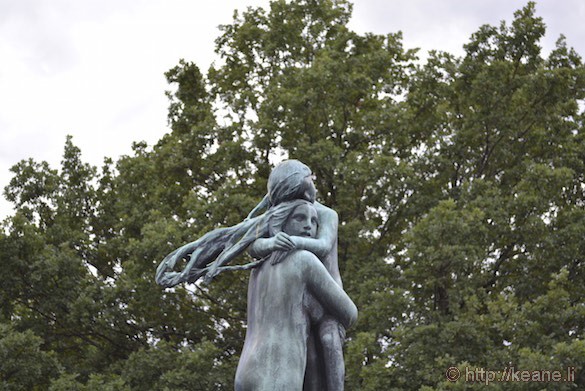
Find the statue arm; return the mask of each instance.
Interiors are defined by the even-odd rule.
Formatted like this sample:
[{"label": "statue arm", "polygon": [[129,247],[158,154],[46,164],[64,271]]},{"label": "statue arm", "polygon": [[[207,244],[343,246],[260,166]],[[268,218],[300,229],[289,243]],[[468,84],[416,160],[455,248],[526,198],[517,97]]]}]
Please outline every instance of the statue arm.
[{"label": "statue arm", "polygon": [[285,234],[278,234],[272,238],[257,238],[248,249],[250,255],[255,258],[262,258],[268,255],[275,250],[286,251],[293,249],[303,249],[311,252],[319,257],[319,259],[324,259],[334,246],[337,240],[338,216],[335,211],[316,202],[315,207],[317,208],[319,219],[319,227],[316,238],[308,238],[295,236],[291,237]]},{"label": "statue arm", "polygon": [[357,308],[353,302],[346,293],[334,280],[320,261],[313,256],[311,257],[304,257],[302,264],[302,273],[306,278],[306,283],[309,290],[324,308],[326,312],[330,314],[342,324],[346,328],[350,327],[356,322],[358,313]]},{"label": "statue arm", "polygon": [[292,237],[283,232],[279,232],[274,237],[264,238],[257,238],[248,248],[248,252],[253,258],[260,259],[265,257],[269,255],[275,251],[288,251],[294,249],[295,247]]},{"label": "statue arm", "polygon": [[271,243],[270,238],[258,238],[248,247],[248,252],[253,258],[260,259],[268,255],[272,252],[271,247]]}]

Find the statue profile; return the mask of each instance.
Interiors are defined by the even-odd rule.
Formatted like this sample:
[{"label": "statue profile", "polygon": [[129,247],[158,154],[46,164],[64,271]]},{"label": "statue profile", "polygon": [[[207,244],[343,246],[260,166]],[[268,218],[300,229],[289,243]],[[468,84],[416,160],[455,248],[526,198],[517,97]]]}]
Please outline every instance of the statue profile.
[{"label": "statue profile", "polygon": [[[268,193],[244,221],[231,227],[217,229],[167,255],[157,269],[156,282],[167,288],[183,282],[195,282],[202,278],[208,283],[223,271],[252,269],[248,290],[248,329],[236,376],[236,390],[343,390],[344,370],[342,347],[345,329],[353,324],[357,317],[357,308],[343,290],[337,262],[337,212],[315,201],[316,191],[309,167],[296,160],[287,160],[275,167],[268,180]],[[227,265],[235,258],[247,250],[257,260],[244,265]],[[181,259],[188,259],[187,265],[180,273],[171,269]],[[266,209],[265,213],[257,215],[262,209]]]}]

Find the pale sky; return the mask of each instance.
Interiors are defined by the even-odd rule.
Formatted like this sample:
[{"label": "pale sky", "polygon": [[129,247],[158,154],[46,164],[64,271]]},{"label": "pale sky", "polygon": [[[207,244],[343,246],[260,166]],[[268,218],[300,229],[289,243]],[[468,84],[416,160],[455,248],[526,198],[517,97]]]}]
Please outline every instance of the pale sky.
[{"label": "pale sky", "polygon": [[[213,1],[179,0],[0,0],[0,190],[10,182],[9,168],[21,160],[31,157],[38,161],[47,160],[53,168],[59,168],[66,135],[71,133],[75,145],[81,148],[83,160],[100,167],[106,155],[116,160],[121,155],[131,153],[131,142],[144,140],[151,146],[167,132],[167,99],[163,92],[169,88],[163,74],[177,64],[180,58],[195,62],[204,73],[215,59],[214,40],[219,34],[218,25],[231,23],[234,8],[243,9],[248,6],[268,6],[267,0],[217,0]],[[512,21],[514,11],[523,7],[527,1],[506,0],[356,0],[350,27],[360,33],[371,32],[380,34],[403,31],[405,48],[421,48],[421,54],[434,49],[460,55],[471,34],[483,24],[499,25],[500,20]],[[543,17],[547,27],[547,35],[542,43],[545,54],[550,51],[560,34],[565,34],[569,46],[585,57],[585,0],[542,0],[537,2],[537,15]],[[11,205],[2,196],[0,200],[0,219],[12,213]]]}]

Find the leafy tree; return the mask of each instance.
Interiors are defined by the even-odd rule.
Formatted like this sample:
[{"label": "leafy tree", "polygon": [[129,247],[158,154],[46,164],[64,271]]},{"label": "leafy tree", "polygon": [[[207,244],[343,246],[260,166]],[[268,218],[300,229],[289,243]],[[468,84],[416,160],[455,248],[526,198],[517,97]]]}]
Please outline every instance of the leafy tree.
[{"label": "leafy tree", "polygon": [[0,367],[0,384],[3,390],[29,390],[33,389],[46,388],[50,382],[50,378],[58,373],[59,367],[58,363],[54,356],[53,352],[46,352],[41,349],[42,339],[35,335],[29,330],[22,332],[15,331],[9,326],[0,322],[0,361],[2,364]]},{"label": "leafy tree", "polygon": [[[405,103],[411,116],[412,133],[420,135],[418,148],[425,150],[417,161],[428,180],[419,196],[430,208],[418,215],[404,237],[405,251],[396,258],[409,285],[411,319],[401,324],[389,356],[396,363],[390,367],[390,383],[406,388],[436,385],[442,370],[454,364],[501,369],[512,364],[530,369],[558,368],[570,361],[556,348],[568,344],[581,344],[583,319],[580,301],[582,252],[569,243],[582,243],[578,235],[567,241],[566,231],[583,225],[583,111],[578,105],[584,99],[585,75],[580,57],[566,46],[562,37],[548,58],[543,58],[538,43],[545,31],[544,22],[534,15],[536,6],[530,3],[517,13],[511,25],[483,26],[470,39],[463,59],[436,52],[413,78]],[[505,388],[532,389],[530,384],[512,386],[506,383]],[[554,385],[550,388],[564,389],[570,385]]]},{"label": "leafy tree", "polygon": [[[7,275],[1,291],[0,375],[6,389],[99,390],[230,390],[245,332],[247,273],[224,273],[211,286],[193,284],[164,291],[154,283],[154,268],[168,252],[212,229],[240,222],[264,195],[271,164],[284,157],[300,159],[315,171],[319,200],[339,212],[339,260],[344,286],[361,311],[357,326],[347,332],[346,358],[347,390],[465,389],[469,384],[447,382],[444,372],[452,366],[503,370],[507,365],[522,369],[584,368],[585,284],[583,237],[585,233],[583,110],[585,71],[580,57],[560,38],[555,49],[545,59],[538,44],[546,29],[532,2],[516,13],[511,25],[483,26],[470,38],[463,57],[433,51],[425,62],[417,60],[416,51],[403,49],[400,34],[358,34],[348,29],[352,5],[345,1],[272,1],[269,10],[249,8],[225,25],[216,41],[218,60],[204,75],[194,63],[182,60],[167,73],[170,129],[153,147],[137,141],[130,156],[105,160],[101,170],[82,162],[80,151],[68,137],[59,171],[29,158],[13,166],[14,177],[4,194],[17,208],[0,229],[0,260]],[[532,389],[530,384],[493,383],[489,389]],[[547,389],[570,389],[574,384],[546,384]],[[577,371],[576,386],[585,385],[585,377]],[[21,345],[22,357],[11,353]],[[9,369],[24,365],[20,374]]]}]

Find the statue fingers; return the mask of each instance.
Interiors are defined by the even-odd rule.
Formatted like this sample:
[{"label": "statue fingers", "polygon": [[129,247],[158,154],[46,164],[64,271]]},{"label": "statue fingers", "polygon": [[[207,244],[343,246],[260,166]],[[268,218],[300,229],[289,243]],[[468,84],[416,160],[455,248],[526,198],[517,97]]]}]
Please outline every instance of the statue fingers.
[{"label": "statue fingers", "polygon": [[278,240],[285,244],[287,250],[289,250],[297,247],[292,237],[287,234],[283,232],[282,232],[278,234]]},{"label": "statue fingers", "polygon": [[277,238],[275,242],[275,249],[278,250],[283,251],[287,251],[292,249],[296,247],[295,246],[293,242],[288,238]]}]

